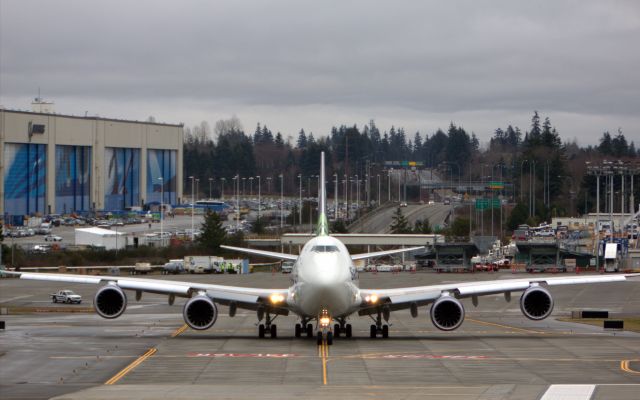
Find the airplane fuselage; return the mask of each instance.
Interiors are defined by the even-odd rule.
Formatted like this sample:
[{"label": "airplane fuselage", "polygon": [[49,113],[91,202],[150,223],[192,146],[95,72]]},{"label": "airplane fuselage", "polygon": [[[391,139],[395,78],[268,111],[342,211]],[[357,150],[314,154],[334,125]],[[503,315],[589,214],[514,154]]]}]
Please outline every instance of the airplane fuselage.
[{"label": "airplane fuselage", "polygon": [[287,303],[296,314],[308,318],[316,318],[322,311],[327,311],[332,318],[345,317],[358,309],[362,301],[358,286],[358,276],[348,251],[344,244],[336,238],[329,236],[317,236],[308,241],[304,246],[293,268],[291,278],[292,282],[287,299]]}]

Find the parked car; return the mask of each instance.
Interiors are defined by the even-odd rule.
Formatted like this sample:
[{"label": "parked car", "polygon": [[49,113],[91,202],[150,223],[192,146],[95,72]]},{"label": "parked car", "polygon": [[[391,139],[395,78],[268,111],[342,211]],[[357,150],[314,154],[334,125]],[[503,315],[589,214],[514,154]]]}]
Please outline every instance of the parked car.
[{"label": "parked car", "polygon": [[51,241],[58,242],[63,240],[64,239],[60,236],[51,234],[44,237],[45,241]]},{"label": "parked car", "polygon": [[82,297],[70,290],[61,290],[56,293],[51,294],[53,304],[58,302],[65,303],[75,303],[80,304],[82,300]]}]

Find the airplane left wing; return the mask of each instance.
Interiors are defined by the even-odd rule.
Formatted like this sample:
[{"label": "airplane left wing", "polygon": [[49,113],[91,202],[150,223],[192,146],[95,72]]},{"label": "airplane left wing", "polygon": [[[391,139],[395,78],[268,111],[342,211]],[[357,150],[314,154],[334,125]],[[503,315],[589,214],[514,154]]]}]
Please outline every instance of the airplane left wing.
[{"label": "airplane left wing", "polygon": [[288,294],[288,289],[272,289],[241,287],[181,281],[170,281],[146,278],[135,278],[112,276],[80,275],[0,271],[3,274],[16,276],[21,279],[60,282],[91,284],[111,284],[125,290],[130,290],[188,298],[201,293],[205,294],[215,302],[226,305],[233,302],[240,308],[255,310],[263,304],[267,304],[281,308],[284,315],[287,307],[285,300]]},{"label": "airplane left wing", "polygon": [[424,249],[424,246],[417,246],[419,247],[414,247],[397,249],[381,251],[376,252],[364,253],[357,254],[351,255],[351,259],[355,261],[356,260],[371,258],[400,253],[414,251]]},{"label": "airplane left wing", "polygon": [[275,258],[294,261],[298,259],[298,255],[283,253],[267,251],[247,248],[243,248],[224,245],[219,246],[221,247],[230,250],[247,253],[248,254],[257,255],[266,257]]}]

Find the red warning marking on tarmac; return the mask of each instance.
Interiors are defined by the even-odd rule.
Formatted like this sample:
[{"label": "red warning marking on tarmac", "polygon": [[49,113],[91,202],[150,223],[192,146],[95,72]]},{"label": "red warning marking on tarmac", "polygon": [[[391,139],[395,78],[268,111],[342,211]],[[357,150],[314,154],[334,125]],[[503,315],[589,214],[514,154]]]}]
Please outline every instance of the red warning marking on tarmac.
[{"label": "red warning marking on tarmac", "polygon": [[190,357],[198,357],[221,358],[290,358],[297,357],[297,354],[287,353],[188,353],[187,356]]}]

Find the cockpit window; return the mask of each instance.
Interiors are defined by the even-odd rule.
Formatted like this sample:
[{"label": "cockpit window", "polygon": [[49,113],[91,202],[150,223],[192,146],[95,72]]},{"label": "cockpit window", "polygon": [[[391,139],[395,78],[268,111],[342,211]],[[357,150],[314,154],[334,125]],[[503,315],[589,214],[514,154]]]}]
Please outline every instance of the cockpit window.
[{"label": "cockpit window", "polygon": [[317,245],[313,247],[312,247],[311,251],[316,252],[338,252],[338,250],[337,246],[329,245],[326,246],[322,245]]}]

